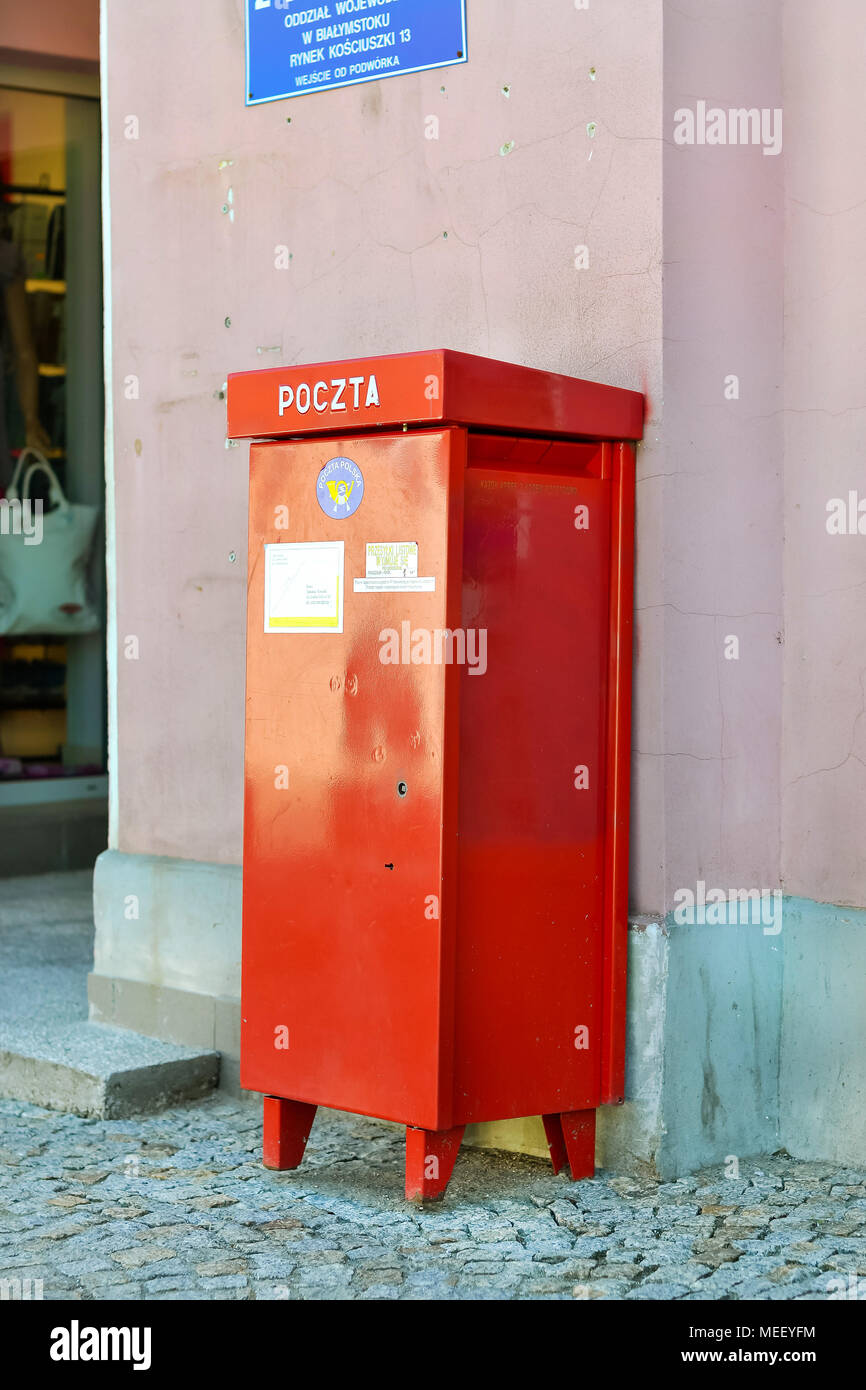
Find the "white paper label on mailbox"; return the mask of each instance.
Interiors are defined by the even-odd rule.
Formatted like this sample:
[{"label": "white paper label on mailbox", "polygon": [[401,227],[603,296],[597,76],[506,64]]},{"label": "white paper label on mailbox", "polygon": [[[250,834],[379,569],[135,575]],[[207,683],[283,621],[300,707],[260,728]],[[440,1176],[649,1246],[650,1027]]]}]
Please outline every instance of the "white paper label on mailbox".
[{"label": "white paper label on mailbox", "polygon": [[435,592],[435,577],[418,577],[418,542],[377,542],[366,544],[366,577],[353,579],[355,593],[372,592]]},{"label": "white paper label on mailbox", "polygon": [[418,542],[382,542],[366,544],[366,578],[385,577],[405,578],[418,576]]},{"label": "white paper label on mailbox", "polygon": [[339,633],[343,632],[344,542],[265,544],[265,598],[264,631],[269,634],[304,633],[308,634]]},{"label": "white paper label on mailbox", "polygon": [[427,577],[409,577],[405,578],[384,576],[375,578],[354,578],[354,593],[389,592],[435,592],[436,583],[435,576]]}]

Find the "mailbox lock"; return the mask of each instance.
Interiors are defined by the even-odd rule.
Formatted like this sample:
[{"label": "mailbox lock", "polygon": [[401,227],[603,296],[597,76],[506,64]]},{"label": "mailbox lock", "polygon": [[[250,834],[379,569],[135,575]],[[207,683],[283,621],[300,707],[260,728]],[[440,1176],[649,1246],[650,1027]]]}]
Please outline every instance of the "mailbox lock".
[{"label": "mailbox lock", "polygon": [[399,781],[397,785],[397,793],[400,798],[404,798],[408,792],[408,784],[404,781]]}]

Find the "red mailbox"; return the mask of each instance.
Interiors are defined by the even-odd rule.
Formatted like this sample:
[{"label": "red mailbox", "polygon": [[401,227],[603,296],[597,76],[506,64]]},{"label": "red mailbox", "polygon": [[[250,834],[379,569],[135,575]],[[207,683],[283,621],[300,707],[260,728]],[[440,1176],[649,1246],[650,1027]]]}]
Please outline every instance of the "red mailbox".
[{"label": "red mailbox", "polygon": [[567,1161],[575,1178],[594,1173],[595,1107],[623,1099],[635,440],[642,436],[643,398],[637,393],[448,351],[237,373],[228,382],[229,436],[251,438],[250,483],[241,1082],[264,1095],[264,1163],[278,1169],[298,1166],[319,1104],[406,1124],[406,1196],[431,1197],[444,1193],[466,1123],[542,1114],[555,1170]]}]

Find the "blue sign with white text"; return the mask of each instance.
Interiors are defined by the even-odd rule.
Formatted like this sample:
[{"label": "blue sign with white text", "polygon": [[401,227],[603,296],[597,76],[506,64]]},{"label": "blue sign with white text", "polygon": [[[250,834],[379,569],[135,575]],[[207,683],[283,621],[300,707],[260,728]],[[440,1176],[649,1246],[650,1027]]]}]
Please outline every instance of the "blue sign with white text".
[{"label": "blue sign with white text", "polygon": [[308,0],[246,0],[246,46],[247,106],[258,103],[467,62],[466,0],[332,0],[315,4]]}]

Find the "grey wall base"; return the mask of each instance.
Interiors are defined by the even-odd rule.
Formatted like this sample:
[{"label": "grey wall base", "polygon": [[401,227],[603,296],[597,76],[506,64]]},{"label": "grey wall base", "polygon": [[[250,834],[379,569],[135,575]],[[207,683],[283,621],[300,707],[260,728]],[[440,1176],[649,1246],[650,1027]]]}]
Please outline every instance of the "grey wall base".
[{"label": "grey wall base", "polygon": [[[866,912],[785,898],[780,933],[765,934],[761,925],[684,925],[638,916],[630,924],[625,1105],[605,1108],[599,1114],[598,1165],[619,1172],[652,1171],[669,1178],[716,1163],[730,1171],[736,1160],[785,1147],[793,1155],[866,1166],[866,1055],[860,1046],[866,1020],[862,981],[866,978]],[[91,1018],[189,1047],[215,1049],[223,1055],[220,1086],[238,1096],[241,911],[241,869],[110,852],[97,860],[94,884],[96,947],[89,991]],[[468,1141],[541,1152],[543,1141],[495,1126],[480,1128]]]},{"label": "grey wall base", "polygon": [[220,1054],[219,1088],[238,1098],[252,1098],[253,1093],[241,1091],[239,1077],[240,1049],[240,1004],[238,999],[219,997],[126,979],[112,978],[92,972],[87,979],[90,1021],[112,1025],[188,1048],[214,1051]]},{"label": "grey wall base", "polygon": [[669,940],[667,931],[658,918],[636,917],[629,923],[626,1031],[626,1069],[625,1104],[602,1107],[597,1116],[597,1164],[608,1170],[624,1173],[656,1172],[657,1157],[663,1136],[662,1093],[666,985],[669,967]]},{"label": "grey wall base", "polygon": [[738,1159],[783,1148],[799,1159],[825,1159],[866,1169],[866,1057],[861,1042],[866,1026],[866,911],[785,897],[778,934],[765,934],[762,925],[667,925],[667,969],[664,993],[663,1060],[660,1094],[660,1136],[654,1164],[663,1176],[671,1177],[717,1163],[733,1174]]},{"label": "grey wall base", "polygon": [[825,1157],[866,1170],[866,1024],[866,911],[792,898],[785,903],[784,982],[779,1075],[780,1134],[782,1144],[795,1158]]}]

